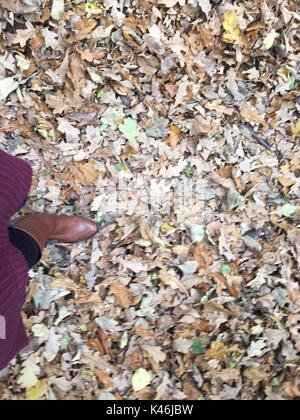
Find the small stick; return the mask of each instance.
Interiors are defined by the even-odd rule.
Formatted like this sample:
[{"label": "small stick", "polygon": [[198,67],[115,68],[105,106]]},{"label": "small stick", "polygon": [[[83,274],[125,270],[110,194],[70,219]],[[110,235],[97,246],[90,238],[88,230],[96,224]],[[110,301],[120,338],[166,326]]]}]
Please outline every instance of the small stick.
[{"label": "small stick", "polygon": [[272,144],[268,141],[267,140],[262,138],[257,134],[249,123],[242,123],[244,128],[246,128],[250,133],[253,138],[261,145],[267,149],[270,150],[274,151],[274,149],[273,144]]}]

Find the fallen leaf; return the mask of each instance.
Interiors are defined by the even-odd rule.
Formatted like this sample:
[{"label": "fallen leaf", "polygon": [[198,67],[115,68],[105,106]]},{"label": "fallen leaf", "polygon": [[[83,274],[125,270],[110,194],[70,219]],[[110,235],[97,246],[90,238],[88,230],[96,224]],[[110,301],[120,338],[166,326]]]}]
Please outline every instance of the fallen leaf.
[{"label": "fallen leaf", "polygon": [[197,0],[197,2],[202,10],[206,15],[208,17],[210,10],[211,12],[212,6],[210,2],[210,0]]},{"label": "fallen leaf", "polygon": [[253,122],[259,124],[261,124],[264,130],[268,129],[268,125],[265,120],[263,116],[251,106],[247,105],[247,106],[243,108],[240,112],[241,115],[243,119],[247,122]]},{"label": "fallen leaf", "polygon": [[224,18],[223,25],[225,32],[223,35],[223,38],[224,42],[229,43],[233,43],[241,40],[241,31],[239,26],[238,25],[236,17],[237,17],[237,13],[233,10],[231,11],[225,11],[224,14]]},{"label": "fallen leaf", "polygon": [[280,216],[283,216],[288,218],[293,216],[295,214],[296,210],[296,206],[293,205],[289,203],[286,204],[278,209],[276,213]]},{"label": "fallen leaf", "polygon": [[110,288],[109,292],[115,295],[116,303],[118,305],[122,307],[123,308],[129,308],[131,300],[130,298],[130,294],[128,289],[126,286],[119,282],[114,282],[110,287]]},{"label": "fallen leaf", "polygon": [[146,370],[143,368],[139,368],[134,374],[132,378],[132,382],[133,390],[136,392],[143,390],[145,388],[151,383],[152,377],[151,373]]},{"label": "fallen leaf", "polygon": [[292,130],[292,134],[294,138],[298,137],[300,134],[300,118],[294,125],[293,123]]},{"label": "fallen leaf", "polygon": [[150,357],[151,366],[152,364],[152,369],[154,372],[158,371],[160,367],[160,363],[161,363],[165,362],[166,358],[166,355],[159,346],[156,346],[144,345],[143,348],[148,354],[149,359]]},{"label": "fallen leaf", "polygon": [[218,340],[212,342],[210,348],[205,352],[205,356],[209,359],[214,359],[219,361],[223,361],[227,359],[228,355],[230,354],[230,350],[226,347],[222,341]]},{"label": "fallen leaf", "polygon": [[138,133],[138,126],[137,121],[132,119],[133,118],[126,118],[123,124],[119,125],[119,129],[125,137],[129,142],[129,145],[135,148],[137,148],[137,144],[136,140]]},{"label": "fallen leaf", "polygon": [[35,364],[28,362],[25,367],[21,370],[21,376],[18,378],[17,383],[23,388],[27,388],[34,387],[38,382],[38,375],[39,377],[41,371],[40,367]]},{"label": "fallen leaf", "polygon": [[27,400],[34,401],[39,400],[45,395],[48,390],[48,383],[46,379],[45,379],[37,382],[37,383],[34,387],[27,389],[26,393],[27,395]]},{"label": "fallen leaf", "polygon": [[159,273],[160,277],[161,280],[167,285],[168,285],[174,289],[178,289],[183,293],[187,293],[187,291],[183,284],[181,282],[178,276],[174,273],[173,274],[169,273],[166,269],[161,269]]},{"label": "fallen leaf", "polygon": [[251,342],[250,347],[249,347],[247,352],[249,357],[252,358],[257,357],[261,357],[265,352],[266,354],[266,341],[263,339],[255,341],[253,341]]},{"label": "fallen leaf", "polygon": [[264,47],[267,49],[273,48],[272,47],[278,35],[275,29],[272,29],[270,33],[264,38],[263,43]]},{"label": "fallen leaf", "polygon": [[51,16],[53,20],[59,21],[62,16],[62,15],[64,12],[64,6],[65,8],[64,0],[53,0],[52,3]]},{"label": "fallen leaf", "polygon": [[58,126],[58,130],[65,135],[67,142],[78,142],[80,138],[80,130],[72,125],[66,118],[58,118],[59,125]]},{"label": "fallen leaf", "polygon": [[8,77],[1,80],[0,81],[0,102],[4,102],[9,95],[18,88],[19,84],[14,78],[15,77]]},{"label": "fallen leaf", "polygon": [[25,47],[25,46],[30,39],[34,36],[35,32],[35,28],[32,24],[31,22],[26,22],[26,25],[27,29],[17,29],[15,34],[14,35],[10,37],[10,42],[13,44],[19,44],[21,48]]},{"label": "fallen leaf", "polygon": [[179,267],[183,274],[183,279],[185,279],[189,277],[196,272],[196,271],[198,267],[198,262],[196,261],[191,260],[184,262],[184,264],[180,265],[179,266]]},{"label": "fallen leaf", "polygon": [[75,185],[79,184],[87,186],[91,185],[96,182],[99,176],[99,173],[95,167],[94,163],[91,161],[87,162],[79,162],[72,165],[71,170],[71,179],[69,176],[68,179],[69,181],[72,185],[72,177],[74,177],[74,179]]},{"label": "fallen leaf", "polygon": [[204,352],[203,346],[200,340],[197,339],[193,341],[192,346],[192,350],[193,354],[198,355],[203,354]]},{"label": "fallen leaf", "polygon": [[95,373],[98,379],[104,387],[105,388],[103,389],[110,390],[114,388],[114,384],[112,379],[108,373],[103,370],[95,368]]},{"label": "fallen leaf", "polygon": [[194,224],[187,222],[186,223],[190,231],[191,236],[193,243],[197,242],[201,242],[204,239],[205,235],[205,231],[202,225]]}]

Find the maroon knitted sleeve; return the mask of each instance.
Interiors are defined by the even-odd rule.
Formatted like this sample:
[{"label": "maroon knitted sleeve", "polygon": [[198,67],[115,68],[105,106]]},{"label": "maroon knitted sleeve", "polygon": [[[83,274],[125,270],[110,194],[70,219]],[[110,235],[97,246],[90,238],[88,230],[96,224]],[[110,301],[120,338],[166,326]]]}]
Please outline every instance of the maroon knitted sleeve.
[{"label": "maroon knitted sleeve", "polygon": [[21,317],[22,308],[25,302],[26,294],[26,286],[28,279],[28,268],[25,259],[20,251],[10,243],[8,233],[8,225],[11,218],[19,209],[25,200],[29,191],[31,185],[32,173],[31,167],[23,160],[12,156],[1,150],[0,151],[0,370],[7,366],[11,359],[15,357],[17,353],[25,347],[28,343]]}]

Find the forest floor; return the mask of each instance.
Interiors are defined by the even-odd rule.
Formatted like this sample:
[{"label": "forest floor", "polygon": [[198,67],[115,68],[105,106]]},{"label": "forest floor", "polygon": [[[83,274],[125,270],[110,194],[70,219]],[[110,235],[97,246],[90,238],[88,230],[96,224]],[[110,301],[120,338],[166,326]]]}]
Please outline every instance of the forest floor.
[{"label": "forest floor", "polygon": [[300,117],[299,71],[300,63],[300,14],[296,1],[284,0],[219,1],[215,0],[0,0],[0,143],[6,150],[27,160],[33,166],[34,178],[31,192],[23,213],[31,210],[67,214],[83,214],[101,223],[102,229],[92,240],[72,245],[53,243],[47,247],[40,265],[31,271],[24,320],[31,345],[13,361],[6,376],[0,383],[0,399],[180,399],[294,399],[300,397],[300,234],[300,155],[299,151]]}]

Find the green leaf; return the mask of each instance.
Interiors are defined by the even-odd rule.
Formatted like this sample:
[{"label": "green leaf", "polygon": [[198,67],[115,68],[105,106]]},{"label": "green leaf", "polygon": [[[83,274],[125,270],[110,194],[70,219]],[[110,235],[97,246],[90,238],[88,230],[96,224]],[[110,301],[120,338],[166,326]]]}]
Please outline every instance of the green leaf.
[{"label": "green leaf", "polygon": [[229,359],[228,366],[229,368],[233,368],[233,369],[237,367],[238,366],[238,362],[236,360],[232,359],[230,361]]},{"label": "green leaf", "polygon": [[190,178],[193,176],[193,167],[190,165],[189,165],[185,168],[184,172],[187,177]]},{"label": "green leaf", "polygon": [[124,163],[119,163],[115,165],[115,166],[118,171],[122,171],[125,170],[125,166]]},{"label": "green leaf", "polygon": [[88,1],[85,6],[86,8],[86,12],[89,13],[93,14],[97,14],[101,13],[102,9],[101,5],[97,3],[92,1]]},{"label": "green leaf", "polygon": [[100,88],[102,89],[99,89],[96,96],[98,100],[99,99],[102,98],[104,96],[105,92],[104,88]]},{"label": "green leaf", "polygon": [[172,226],[168,223],[163,223],[161,226],[161,231],[163,234],[167,234],[170,229],[172,229]]},{"label": "green leaf", "polygon": [[203,354],[204,352],[203,346],[200,340],[199,339],[195,339],[192,344],[192,350],[193,354],[198,355]]},{"label": "green leaf", "polygon": [[69,346],[70,342],[70,338],[66,336],[61,340],[60,345],[60,350],[62,351],[66,351]]},{"label": "green leaf", "polygon": [[45,190],[41,189],[37,189],[36,193],[38,194],[36,195],[40,195],[38,196],[45,194]]},{"label": "green leaf", "polygon": [[108,126],[107,124],[102,124],[99,126],[99,130],[101,134],[107,130]]},{"label": "green leaf", "polygon": [[279,378],[278,377],[274,377],[271,381],[271,385],[272,387],[276,387],[280,386],[281,382]]},{"label": "green leaf", "polygon": [[232,272],[232,267],[230,265],[226,264],[222,264],[220,271],[223,274],[231,274]]},{"label": "green leaf", "polygon": [[185,222],[188,227],[190,231],[191,238],[194,244],[196,242],[200,242],[204,239],[205,235],[205,231],[202,225],[197,224],[193,224],[189,222]]},{"label": "green leaf", "polygon": [[132,119],[133,118],[126,118],[123,124],[119,125],[119,129],[124,136],[129,142],[130,145],[135,148],[137,147],[136,138],[138,134],[138,126],[137,121]]},{"label": "green leaf", "polygon": [[296,210],[296,206],[293,205],[289,203],[287,203],[279,209],[278,208],[277,214],[281,216],[287,217],[288,218],[294,215]]}]

